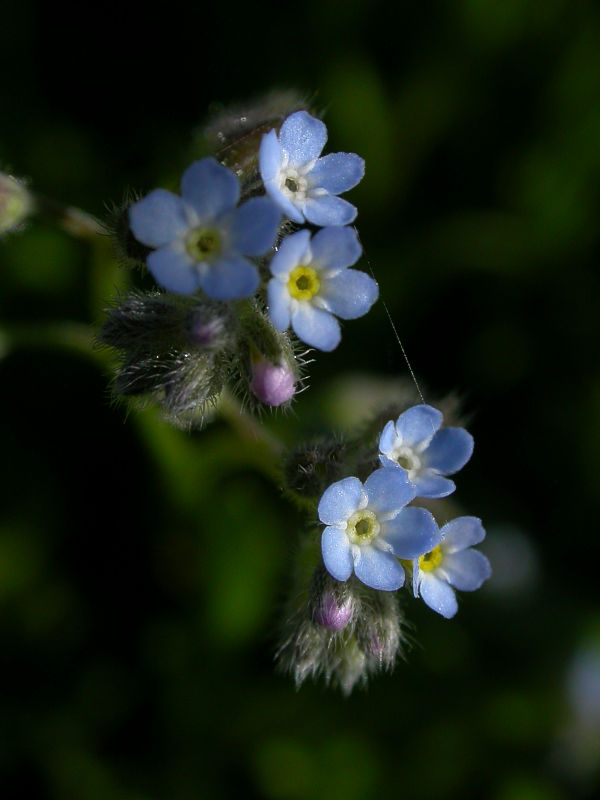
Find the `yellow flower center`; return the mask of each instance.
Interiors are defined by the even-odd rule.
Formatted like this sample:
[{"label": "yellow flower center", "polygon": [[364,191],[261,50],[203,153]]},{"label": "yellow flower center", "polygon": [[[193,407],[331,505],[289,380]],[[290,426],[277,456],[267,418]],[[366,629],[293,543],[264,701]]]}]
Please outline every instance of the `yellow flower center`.
[{"label": "yellow flower center", "polygon": [[366,509],[354,513],[348,520],[346,532],[350,540],[353,544],[364,545],[370,543],[379,533],[380,529],[380,525],[374,512]]},{"label": "yellow flower center", "polygon": [[218,231],[202,228],[196,228],[191,231],[188,236],[186,242],[186,249],[191,258],[197,262],[206,261],[220,253],[222,246],[221,236]]},{"label": "yellow flower center", "polygon": [[287,285],[290,296],[298,300],[304,301],[312,299],[318,293],[320,286],[320,282],[316,270],[311,267],[305,266],[298,266],[290,274]]},{"label": "yellow flower center", "polygon": [[443,560],[443,556],[440,545],[438,545],[431,551],[425,554],[419,558],[419,568],[424,572],[429,572],[434,570]]}]

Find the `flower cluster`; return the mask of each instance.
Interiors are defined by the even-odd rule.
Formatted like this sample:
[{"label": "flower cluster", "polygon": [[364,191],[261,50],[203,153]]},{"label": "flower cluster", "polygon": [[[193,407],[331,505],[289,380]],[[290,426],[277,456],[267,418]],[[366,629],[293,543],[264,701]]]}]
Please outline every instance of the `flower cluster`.
[{"label": "flower cluster", "polygon": [[[364,161],[356,154],[336,153],[320,156],[328,137],[325,124],[303,108],[286,113],[252,115],[252,130],[238,128],[247,115],[229,121],[217,138],[227,146],[191,164],[183,173],[178,194],[159,187],[116,213],[114,226],[118,247],[128,262],[143,263],[164,293],[135,293],[111,311],[99,337],[102,342],[120,350],[122,363],[114,385],[118,396],[140,396],[159,403],[174,422],[192,423],[196,414],[203,421],[208,406],[215,404],[224,388],[239,393],[250,408],[288,405],[303,377],[298,341],[322,351],[332,351],[342,339],[339,320],[355,319],[367,313],[379,295],[375,279],[353,268],[363,252],[355,229],[350,226],[358,210],[339,195],[357,185],[364,175]],[[190,337],[190,319],[199,318],[207,334]],[[154,332],[139,321],[153,318]],[[174,383],[183,391],[173,392]],[[155,309],[163,310],[156,320]]]},{"label": "flower cluster", "polygon": [[318,505],[319,519],[326,525],[321,542],[323,561],[329,573],[338,581],[346,581],[353,572],[359,580],[373,589],[391,591],[401,588],[406,580],[402,561],[411,563],[414,595],[421,595],[429,607],[446,617],[453,617],[458,607],[452,587],[463,590],[475,590],[490,576],[489,564],[484,556],[470,547],[484,540],[485,533],[479,521],[471,517],[461,517],[447,524],[440,530],[432,514],[424,508],[407,505],[416,498],[442,498],[455,491],[454,483],[443,475],[457,472],[470,458],[473,447],[472,437],[464,428],[451,427],[440,428],[443,418],[441,412],[430,406],[423,404],[408,409],[383,429],[379,443],[381,466],[370,475],[364,484],[358,478],[349,477],[328,486]]},{"label": "flower cluster", "polygon": [[[251,412],[288,405],[305,379],[306,346],[328,353],[341,343],[341,322],[365,316],[379,296],[376,280],[356,267],[363,253],[354,223],[358,209],[340,195],[358,185],[364,174],[364,160],[354,153],[323,153],[328,136],[324,123],[296,101],[290,105],[267,104],[215,120],[205,134],[214,144],[212,155],[195,160],[183,173],[177,193],[160,187],[116,210],[112,226],[118,250],[126,263],[142,265],[160,289],[132,291],[110,308],[98,338],[121,355],[113,386],[117,396],[158,403],[169,420],[186,427],[203,423],[217,407],[224,412],[236,406],[226,394],[237,396],[240,406]],[[461,425],[444,424],[443,412],[429,405],[402,403],[384,412],[352,439],[332,436],[289,452],[282,471],[285,492],[325,527],[311,528],[299,543],[277,661],[298,683],[319,675],[348,693],[375,671],[393,667],[407,638],[398,590],[405,586],[437,613],[449,619],[458,612],[457,591],[476,591],[491,574],[488,559],[474,548],[486,535],[476,517],[455,515],[443,505],[456,488],[452,478],[471,458],[474,439]]]},{"label": "flower cluster", "polygon": [[[462,515],[446,523],[445,498],[455,491],[455,484],[448,478],[465,466],[473,451],[473,438],[462,426],[443,426],[443,412],[424,403],[406,408],[393,420],[380,420],[377,434],[368,431],[352,442],[296,451],[289,460],[287,482],[302,497],[312,496],[320,522],[325,526],[320,533],[321,565],[317,565],[311,589],[305,602],[306,612],[297,614],[287,627],[280,654],[281,661],[300,684],[307,676],[321,674],[347,692],[359,681],[365,681],[368,673],[392,665],[401,648],[403,619],[395,594],[404,585],[444,618],[452,618],[459,610],[455,591],[475,591],[492,574],[487,558],[474,547],[486,537],[480,519]],[[377,445],[372,448],[368,438],[376,436]],[[435,517],[443,517],[445,524],[439,525]],[[327,476],[319,485],[318,473]]]}]

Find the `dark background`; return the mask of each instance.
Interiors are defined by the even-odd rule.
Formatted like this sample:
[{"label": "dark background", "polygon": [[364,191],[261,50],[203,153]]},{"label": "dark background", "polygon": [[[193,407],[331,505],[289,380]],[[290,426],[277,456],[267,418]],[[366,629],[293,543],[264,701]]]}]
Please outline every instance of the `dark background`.
[{"label": "dark background", "polygon": [[[364,250],[428,401],[457,391],[476,440],[475,455],[458,479],[460,509],[483,518],[495,577],[478,594],[463,595],[459,615],[450,623],[405,596],[414,646],[396,670],[347,700],[318,684],[299,690],[272,670],[276,628],[298,534],[306,523],[266,477],[265,459],[223,422],[191,437],[169,428],[152,412],[127,414],[109,401],[107,363],[85,345],[86,330],[100,322],[108,299],[129,279],[108,255],[42,223],[0,242],[0,438],[3,454],[0,515],[0,613],[2,681],[0,762],[4,797],[119,799],[223,797],[360,799],[381,796],[547,800],[593,797],[600,778],[600,623],[596,500],[600,462],[600,378],[597,353],[600,221],[600,6],[577,0],[517,0],[402,3],[309,1],[270,9],[258,4],[169,4],[153,17],[150,7],[67,8],[23,0],[4,4],[0,34],[0,163],[44,193],[99,215],[130,186],[145,191],[173,180],[185,164],[194,131],[214,104],[246,100],[276,87],[314,94],[330,129],[329,151],[354,151],[366,158],[367,177],[353,193]],[[319,355],[293,415],[268,421],[290,444],[325,426],[355,425],[407,377],[407,368],[380,302],[366,318],[347,324],[337,352]]]}]

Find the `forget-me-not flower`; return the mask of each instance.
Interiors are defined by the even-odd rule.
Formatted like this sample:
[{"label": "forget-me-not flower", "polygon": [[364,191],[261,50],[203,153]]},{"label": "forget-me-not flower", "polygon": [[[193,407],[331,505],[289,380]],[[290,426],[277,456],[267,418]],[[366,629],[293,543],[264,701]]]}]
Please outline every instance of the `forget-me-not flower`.
[{"label": "forget-me-not flower", "polygon": [[441,528],[441,542],[429,552],[413,560],[413,591],[415,597],[421,596],[426,604],[436,612],[447,618],[451,618],[456,614],[458,607],[454,589],[465,591],[475,591],[492,575],[488,558],[471,546],[481,543],[486,535],[479,518],[464,516],[453,520]]},{"label": "forget-me-not flower", "polygon": [[184,173],[181,180],[181,197],[163,189],[156,189],[131,206],[129,213],[131,230],[138,241],[155,249],[148,255],[147,265],[158,284],[175,293],[189,295],[201,288],[211,299],[226,300],[250,296],[259,286],[259,276],[256,266],[245,257],[263,255],[274,243],[281,215],[274,203],[267,197],[252,198],[236,209],[240,194],[240,183],[234,173],[211,158],[206,158],[192,164]]},{"label": "forget-me-not flower", "polygon": [[326,526],[322,535],[321,546],[325,567],[336,580],[345,581],[354,573],[360,581],[376,590],[394,591],[404,584],[404,570],[397,558],[413,559],[432,549],[440,540],[439,529],[431,514],[423,508],[405,507],[415,496],[415,491],[404,473],[397,469],[381,468],[372,473],[364,484],[357,477],[348,477],[333,484],[326,489],[319,503],[318,512],[320,519]]},{"label": "forget-me-not flower", "polygon": [[355,229],[348,227],[327,227],[319,231],[312,239],[309,230],[303,230],[284,238],[269,266],[273,275],[268,285],[269,316],[274,326],[282,332],[291,325],[298,338],[321,351],[332,351],[341,339],[340,326],[335,316],[345,319],[353,319],[366,314],[378,297],[378,284],[364,272],[347,268],[358,260],[362,251]]},{"label": "forget-me-not flower", "polygon": [[267,192],[291,220],[300,223],[306,220],[318,226],[347,225],[356,218],[357,210],[353,205],[337,196],[357,185],[364,175],[364,160],[355,154],[335,153],[319,157],[327,139],[327,128],[323,122],[304,111],[298,111],[287,117],[280,129],[278,136],[274,129],[262,137],[259,153],[259,169]]},{"label": "forget-me-not flower", "polygon": [[456,472],[464,466],[472,455],[473,447],[473,438],[465,429],[456,427],[447,427],[440,429],[443,419],[442,412],[428,405],[422,404],[413,407],[401,414],[396,421],[389,421],[383,429],[379,444],[381,465],[399,467],[408,474],[409,479],[416,486],[416,496],[426,498],[439,498],[447,496],[455,490],[455,483],[445,476]]}]

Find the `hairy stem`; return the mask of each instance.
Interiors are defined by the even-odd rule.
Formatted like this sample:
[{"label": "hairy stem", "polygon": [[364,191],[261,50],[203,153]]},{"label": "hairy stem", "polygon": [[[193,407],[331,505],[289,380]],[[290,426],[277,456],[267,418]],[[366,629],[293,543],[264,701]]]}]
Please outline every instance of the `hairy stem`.
[{"label": "hairy stem", "polygon": [[75,237],[85,240],[94,240],[99,236],[105,234],[105,229],[97,219],[88,213],[77,208],[63,204],[57,201],[34,193],[35,208],[37,215],[58,226]]}]

